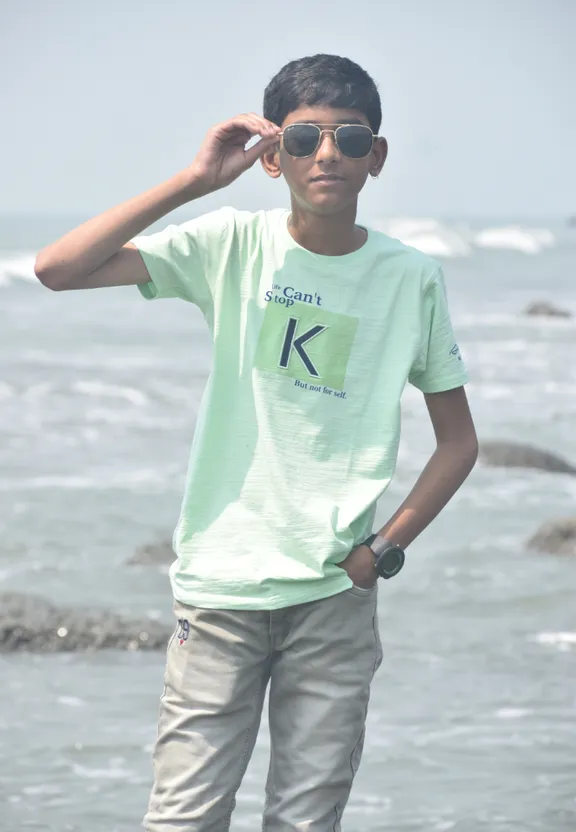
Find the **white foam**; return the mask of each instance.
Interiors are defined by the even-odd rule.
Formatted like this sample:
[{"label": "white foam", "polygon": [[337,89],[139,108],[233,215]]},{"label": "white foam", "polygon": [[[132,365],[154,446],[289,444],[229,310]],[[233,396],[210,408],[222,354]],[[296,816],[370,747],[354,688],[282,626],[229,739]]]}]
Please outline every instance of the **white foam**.
[{"label": "white foam", "polygon": [[422,219],[396,218],[391,220],[378,222],[375,227],[390,236],[425,253],[435,257],[446,257],[469,256],[471,248],[468,242],[462,234],[433,219]]},{"label": "white foam", "polygon": [[87,779],[127,779],[134,776],[135,772],[127,768],[122,764],[126,761],[120,758],[109,760],[110,764],[108,768],[92,768],[78,764],[72,764],[72,772],[79,777]]},{"label": "white foam", "polygon": [[177,414],[170,414],[163,416],[146,415],[133,410],[116,410],[100,407],[86,410],[84,414],[85,421],[89,424],[127,425],[133,428],[168,430],[174,430],[187,424],[190,415],[183,410]]},{"label": "white foam", "polygon": [[561,631],[559,632],[543,632],[536,635],[532,640],[540,644],[555,647],[561,651],[567,651],[576,646],[576,632],[571,632]]},{"label": "white foam", "polygon": [[[467,257],[473,254],[475,249],[502,249],[520,252],[527,254],[536,254],[556,244],[556,237],[550,229],[524,226],[519,224],[513,225],[487,227],[475,232],[460,225],[452,226],[432,218],[397,217],[372,221],[371,226],[431,256],[442,258]],[[10,285],[15,281],[22,280],[34,283],[39,283],[34,273],[35,253],[30,251],[5,251],[0,254],[0,287]]]},{"label": "white foam", "polygon": [[54,784],[41,783],[39,784],[26,786],[22,788],[22,794],[28,796],[45,796],[58,795],[62,793],[62,787]]},{"label": "white foam", "polygon": [[38,282],[34,272],[35,254],[28,252],[8,252],[3,254],[0,260],[0,286],[8,285],[15,279],[33,282]]},{"label": "white foam", "polygon": [[482,248],[505,249],[519,251],[528,254],[535,254],[546,248],[553,246],[555,242],[555,237],[549,229],[528,228],[517,226],[485,228],[474,236],[474,244]]},{"label": "white foam", "polygon": [[476,232],[460,226],[454,228],[433,218],[391,218],[373,223],[373,227],[433,257],[467,257],[474,253],[474,249],[496,249],[516,251],[528,254],[536,254],[555,245],[556,239],[552,231],[546,228],[537,228],[514,225],[488,227]]},{"label": "white foam", "polygon": [[143,406],[149,403],[149,398],[141,391],[132,387],[115,385],[97,381],[78,381],[73,385],[73,389],[80,393],[91,397],[102,398],[118,398],[126,400],[137,406]]},{"label": "white foam", "polygon": [[156,353],[145,352],[140,348],[138,354],[131,355],[124,353],[119,356],[113,355],[102,355],[98,353],[89,353],[86,348],[83,353],[77,354],[70,352],[61,353],[39,349],[29,349],[22,352],[21,357],[24,361],[44,366],[67,367],[74,367],[80,369],[120,369],[124,371],[130,369],[166,368],[172,365]]},{"label": "white foam", "polygon": [[85,701],[77,697],[71,696],[64,696],[64,695],[57,698],[58,703],[66,706],[75,707],[82,707],[86,705]]},{"label": "white foam", "polygon": [[133,491],[143,490],[144,491],[165,489],[168,484],[180,486],[180,479],[174,470],[166,470],[161,472],[155,469],[137,469],[132,471],[109,471],[105,470],[89,475],[47,475],[25,478],[0,480],[0,492],[21,492],[58,489],[63,490],[105,490],[109,488],[115,488]]},{"label": "white foam", "polygon": [[506,708],[500,708],[495,712],[495,716],[500,719],[520,719],[533,714],[532,710],[524,708],[517,708],[510,707]]}]

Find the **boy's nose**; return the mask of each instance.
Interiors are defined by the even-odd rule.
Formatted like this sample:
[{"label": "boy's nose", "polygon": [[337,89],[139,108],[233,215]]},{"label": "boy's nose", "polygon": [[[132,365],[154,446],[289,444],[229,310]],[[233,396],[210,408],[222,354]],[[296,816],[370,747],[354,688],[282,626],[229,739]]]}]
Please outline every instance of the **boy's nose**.
[{"label": "boy's nose", "polygon": [[316,152],[316,158],[328,161],[339,158],[340,154],[334,138],[334,134],[330,132],[324,132],[321,137],[320,143]]}]

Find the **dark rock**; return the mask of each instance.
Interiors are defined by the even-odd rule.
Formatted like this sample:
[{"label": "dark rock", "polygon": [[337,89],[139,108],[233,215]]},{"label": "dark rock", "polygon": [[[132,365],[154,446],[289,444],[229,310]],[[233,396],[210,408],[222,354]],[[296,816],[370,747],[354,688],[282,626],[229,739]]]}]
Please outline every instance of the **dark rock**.
[{"label": "dark rock", "polygon": [[546,301],[537,301],[528,305],[524,311],[524,314],[531,316],[539,316],[554,317],[571,318],[572,314],[570,311],[561,309]]},{"label": "dark rock", "polygon": [[164,650],[173,629],[168,624],[149,619],[135,619],[121,616],[108,610],[86,611],[58,606],[40,597],[16,593],[0,593],[0,652],[60,652],[107,649],[138,650]]},{"label": "dark rock", "polygon": [[173,549],[171,540],[144,545],[136,549],[135,553],[125,562],[129,565],[169,565],[175,560],[176,556]]},{"label": "dark rock", "polygon": [[487,465],[492,466],[531,468],[552,472],[564,473],[576,475],[576,467],[567,461],[553,453],[524,444],[507,441],[480,441],[479,456],[480,461]]},{"label": "dark rock", "polygon": [[567,517],[548,521],[544,523],[530,539],[525,543],[528,549],[543,551],[563,555],[571,555],[576,556],[576,517]]}]

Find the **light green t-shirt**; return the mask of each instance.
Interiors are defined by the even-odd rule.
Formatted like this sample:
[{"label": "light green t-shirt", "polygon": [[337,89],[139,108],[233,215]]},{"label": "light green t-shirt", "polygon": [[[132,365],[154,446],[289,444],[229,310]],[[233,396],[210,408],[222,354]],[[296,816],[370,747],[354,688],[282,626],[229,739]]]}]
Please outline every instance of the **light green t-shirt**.
[{"label": "light green t-shirt", "polygon": [[300,246],[288,232],[286,209],[252,213],[225,208],[135,240],[153,282],[138,287],[146,299],[177,297],[198,305],[207,321],[213,341],[213,366],[203,395],[194,436],[180,518],[173,537],[177,558],[170,571],[173,594],[179,601],[200,607],[269,610],[321,599],[349,588],[352,582],[337,564],[372,531],[376,503],[394,475],[400,432],[400,398],[408,380],[426,394],[460,387],[467,379],[450,322],[442,271],[435,260],[371,228],[363,248],[342,256],[317,255]]}]

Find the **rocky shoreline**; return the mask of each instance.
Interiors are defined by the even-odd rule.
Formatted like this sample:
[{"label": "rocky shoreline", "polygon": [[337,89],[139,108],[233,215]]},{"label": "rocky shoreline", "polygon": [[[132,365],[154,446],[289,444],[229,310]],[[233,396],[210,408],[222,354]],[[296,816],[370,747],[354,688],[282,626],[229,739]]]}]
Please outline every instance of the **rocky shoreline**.
[{"label": "rocky shoreline", "polygon": [[496,467],[523,468],[531,468],[550,472],[576,475],[576,466],[554,453],[526,444],[504,440],[488,440],[480,443],[479,454],[479,461],[487,466]]},{"label": "rocky shoreline", "polygon": [[109,610],[97,610],[85,611],[57,605],[41,597],[13,592],[0,594],[0,653],[31,652],[49,653],[104,650],[109,649],[134,651],[141,650],[164,650],[174,628],[166,623],[147,618],[141,619],[127,618]]},{"label": "rocky shoreline", "polygon": [[[55,604],[41,597],[13,592],[0,594],[0,653],[32,652],[37,653],[52,653],[106,650],[164,650],[173,629],[169,624],[149,618],[132,619],[106,609],[85,611]],[[554,473],[576,475],[576,466],[554,453],[525,444],[506,441],[481,441],[479,455],[480,463],[491,467],[528,468]],[[526,549],[543,553],[576,556],[576,516],[547,520],[525,543]],[[170,538],[139,547],[126,562],[126,566],[160,567],[165,568],[174,560],[175,556]]]}]

